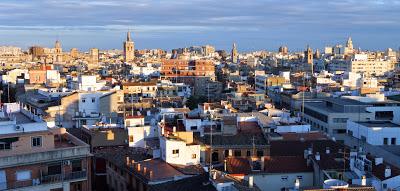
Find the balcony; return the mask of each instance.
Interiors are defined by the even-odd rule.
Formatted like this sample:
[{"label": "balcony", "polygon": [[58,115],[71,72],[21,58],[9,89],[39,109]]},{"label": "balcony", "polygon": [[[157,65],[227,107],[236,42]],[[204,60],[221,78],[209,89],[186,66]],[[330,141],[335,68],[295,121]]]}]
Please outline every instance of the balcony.
[{"label": "balcony", "polygon": [[0,169],[9,167],[18,166],[35,163],[51,162],[52,161],[67,159],[72,158],[82,157],[86,157],[90,155],[90,149],[88,145],[83,145],[85,146],[79,146],[63,148],[57,148],[53,149],[43,152],[39,152],[19,154],[15,154],[7,156],[0,157]]},{"label": "balcony", "polygon": [[73,172],[69,173],[52,175],[44,176],[40,178],[36,179],[31,179],[22,181],[18,181],[6,183],[0,183],[0,190],[19,189],[27,187],[38,186],[42,186],[50,184],[54,184],[64,182],[79,181],[87,179],[87,171],[76,171],[78,172]]}]

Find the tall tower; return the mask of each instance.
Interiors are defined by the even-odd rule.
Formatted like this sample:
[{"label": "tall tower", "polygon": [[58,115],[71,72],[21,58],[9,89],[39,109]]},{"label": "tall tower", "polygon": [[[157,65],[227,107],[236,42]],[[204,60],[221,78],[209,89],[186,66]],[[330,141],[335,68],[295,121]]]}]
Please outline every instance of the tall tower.
[{"label": "tall tower", "polygon": [[129,30],[127,33],[127,38],[125,42],[123,43],[124,53],[124,61],[127,62],[131,62],[133,61],[135,57],[134,52],[134,43],[131,39],[131,35]]},{"label": "tall tower", "polygon": [[234,42],[233,45],[231,53],[232,61],[233,63],[237,63],[238,61],[238,54],[237,50],[236,45]]},{"label": "tall tower", "polygon": [[89,52],[90,54],[90,58],[91,64],[97,65],[99,60],[99,49],[95,48],[91,48]]},{"label": "tall tower", "polygon": [[351,37],[349,37],[347,41],[346,46],[348,49],[353,50],[353,43]]},{"label": "tall tower", "polygon": [[60,41],[56,40],[55,45],[54,51],[55,57],[55,62],[62,62],[62,49]]},{"label": "tall tower", "polygon": [[311,48],[309,47],[311,46],[307,46],[307,50],[304,52],[305,56],[305,62],[308,64],[313,64],[313,52]]}]

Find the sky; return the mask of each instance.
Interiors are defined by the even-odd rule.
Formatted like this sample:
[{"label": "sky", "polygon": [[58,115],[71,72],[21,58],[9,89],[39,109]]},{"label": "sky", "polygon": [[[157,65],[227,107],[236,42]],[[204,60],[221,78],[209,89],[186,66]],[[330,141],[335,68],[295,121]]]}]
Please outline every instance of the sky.
[{"label": "sky", "polygon": [[400,0],[239,0],[100,0],[0,0],[0,45],[11,45],[26,48],[33,45],[53,47],[56,39],[60,40],[65,51],[73,47],[85,51],[92,47],[103,49],[121,49],[127,30],[131,31],[136,48],[160,48],[168,50],[174,48],[210,44],[219,49],[231,50],[232,42],[236,42],[239,51],[266,50],[275,51],[282,45],[288,46],[290,51],[304,50],[307,45],[321,49],[325,46],[339,44],[344,44],[348,37],[351,36],[355,47],[365,50],[383,50],[389,47],[397,50],[400,45]]}]

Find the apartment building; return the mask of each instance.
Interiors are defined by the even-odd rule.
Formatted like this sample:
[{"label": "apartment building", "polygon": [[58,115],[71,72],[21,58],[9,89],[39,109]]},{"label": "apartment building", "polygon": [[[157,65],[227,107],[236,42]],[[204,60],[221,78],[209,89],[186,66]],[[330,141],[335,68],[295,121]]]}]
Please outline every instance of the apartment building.
[{"label": "apartment building", "polygon": [[310,123],[312,127],[328,133],[332,135],[337,134],[342,134],[346,133],[346,128],[347,120],[356,121],[386,120],[396,122],[400,121],[400,103],[395,101],[387,100],[381,95],[367,95],[366,97],[356,96],[344,96],[340,98],[326,98],[322,101],[318,102],[306,102],[304,106],[304,116],[305,122]]},{"label": "apartment building", "polygon": [[91,191],[90,165],[91,161],[90,147],[86,144],[70,134],[63,128],[48,128],[47,122],[36,122],[29,119],[19,112],[6,113],[1,111],[0,130],[0,190],[9,190],[30,191],[34,190],[41,191],[54,191],[58,190],[69,191]]},{"label": "apartment building", "polygon": [[349,64],[348,70],[349,72],[362,73],[367,76],[372,76],[370,75],[378,76],[382,76],[386,73],[390,71],[394,70],[395,64],[395,63],[389,60],[371,59],[369,58],[367,54],[355,54]]}]

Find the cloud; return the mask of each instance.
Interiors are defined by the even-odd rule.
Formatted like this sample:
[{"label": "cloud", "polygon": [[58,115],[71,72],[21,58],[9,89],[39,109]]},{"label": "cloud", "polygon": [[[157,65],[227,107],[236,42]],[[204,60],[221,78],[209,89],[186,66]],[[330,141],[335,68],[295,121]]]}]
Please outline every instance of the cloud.
[{"label": "cloud", "polygon": [[[39,1],[23,0],[1,0],[0,5],[0,31],[11,39],[20,42],[19,36],[12,36],[13,31],[43,31],[57,33],[74,34],[74,38],[78,38],[79,31],[85,31],[82,35],[95,32],[110,36],[130,29],[137,33],[142,33],[138,38],[145,36],[155,36],[160,47],[180,46],[177,42],[199,42],[214,41],[224,44],[230,45],[232,41],[241,41],[261,48],[271,44],[276,44],[280,41],[295,46],[304,47],[303,43],[316,42],[315,37],[321,37],[320,41],[334,41],[352,34],[356,41],[358,35],[371,35],[371,31],[385,33],[400,29],[399,11],[400,7],[400,0],[334,0],[330,1],[310,0],[303,1],[293,0],[253,0],[249,1],[237,0],[127,0],[124,1],[110,0],[43,0]],[[371,44],[393,45],[396,40],[378,42],[371,39]],[[392,36],[399,36],[394,32],[390,32]],[[259,41],[250,41],[258,37]],[[25,39],[27,45],[31,42]],[[116,40],[109,37],[109,41]]]}]

